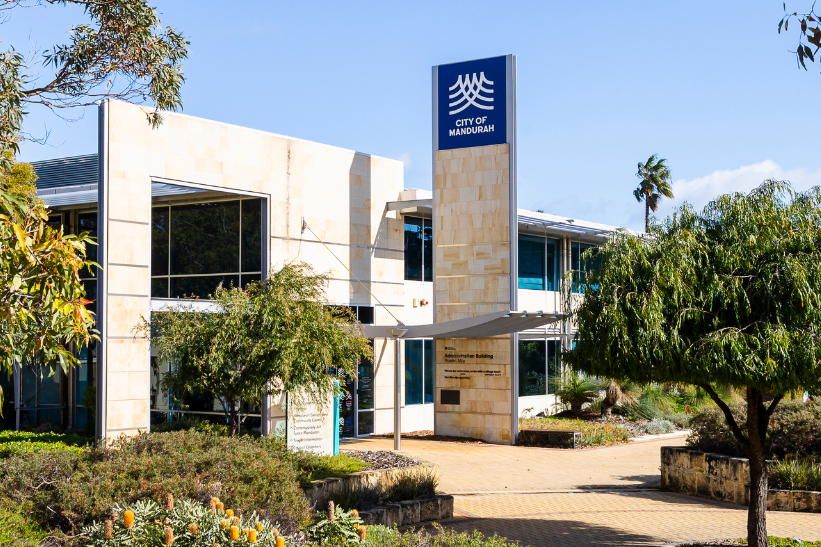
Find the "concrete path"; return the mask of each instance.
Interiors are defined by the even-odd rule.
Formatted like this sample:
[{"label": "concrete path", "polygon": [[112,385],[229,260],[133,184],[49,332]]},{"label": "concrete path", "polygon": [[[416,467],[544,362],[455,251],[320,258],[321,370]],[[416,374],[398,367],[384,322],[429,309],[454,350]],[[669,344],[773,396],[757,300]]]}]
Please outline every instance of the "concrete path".
[{"label": "concrete path", "polygon": [[[495,533],[534,547],[557,547],[657,545],[674,542],[744,537],[746,527],[746,507],[656,490],[659,481],[660,447],[666,445],[683,445],[683,437],[602,448],[573,451],[569,450],[402,440],[402,453],[438,464],[442,475],[440,489],[455,495],[455,518],[446,525],[461,531],[478,530],[488,535]],[[821,514],[768,512],[769,534],[821,541]],[[391,450],[391,439],[358,439],[344,442],[342,450]]]}]

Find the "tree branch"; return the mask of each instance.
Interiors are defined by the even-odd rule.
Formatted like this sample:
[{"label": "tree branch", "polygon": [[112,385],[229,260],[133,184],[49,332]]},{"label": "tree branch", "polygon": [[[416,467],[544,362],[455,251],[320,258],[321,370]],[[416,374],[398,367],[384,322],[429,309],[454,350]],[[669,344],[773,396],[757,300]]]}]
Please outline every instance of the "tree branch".
[{"label": "tree branch", "polygon": [[767,417],[770,418],[779,402],[784,398],[783,394],[775,397],[771,404],[767,407],[766,411],[767,413]]},{"label": "tree branch", "polygon": [[729,407],[718,395],[712,388],[710,385],[705,383],[706,384],[697,384],[707,392],[724,414],[727,422],[737,440],[745,447],[749,447],[749,440],[743,433],[737,423]]}]

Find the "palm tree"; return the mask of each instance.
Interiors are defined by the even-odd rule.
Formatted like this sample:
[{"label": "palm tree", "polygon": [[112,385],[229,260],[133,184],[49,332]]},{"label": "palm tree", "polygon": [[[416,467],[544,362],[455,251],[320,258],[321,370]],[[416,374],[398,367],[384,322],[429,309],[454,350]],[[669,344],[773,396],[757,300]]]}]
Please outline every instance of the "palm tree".
[{"label": "palm tree", "polygon": [[666,159],[659,159],[655,154],[650,156],[646,163],[638,163],[638,169],[636,176],[641,179],[640,184],[633,193],[638,202],[645,201],[645,231],[649,233],[649,216],[650,210],[656,211],[661,197],[673,198],[674,196],[670,185],[671,179],[670,171],[666,164]]}]

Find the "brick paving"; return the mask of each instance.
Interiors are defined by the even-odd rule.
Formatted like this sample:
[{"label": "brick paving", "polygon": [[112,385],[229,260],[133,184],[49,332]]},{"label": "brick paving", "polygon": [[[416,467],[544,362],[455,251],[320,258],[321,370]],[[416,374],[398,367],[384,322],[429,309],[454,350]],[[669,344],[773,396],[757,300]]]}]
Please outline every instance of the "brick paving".
[{"label": "brick paving", "polygon": [[[567,450],[403,440],[402,453],[438,464],[442,475],[440,489],[455,494],[455,518],[446,525],[461,531],[478,530],[488,535],[495,533],[531,546],[567,547],[657,545],[674,542],[744,537],[746,527],[746,507],[656,490],[659,479],[660,447],[666,445],[683,445],[682,437],[603,448],[571,451]],[[769,534],[816,541],[821,540],[821,514],[774,512],[767,513]],[[343,443],[342,450],[391,449],[391,439],[362,439]]]}]

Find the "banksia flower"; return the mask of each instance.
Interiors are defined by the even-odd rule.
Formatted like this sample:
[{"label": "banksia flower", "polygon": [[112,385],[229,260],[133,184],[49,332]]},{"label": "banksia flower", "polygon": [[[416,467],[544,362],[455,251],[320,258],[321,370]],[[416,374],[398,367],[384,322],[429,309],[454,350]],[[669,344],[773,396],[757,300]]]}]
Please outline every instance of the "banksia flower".
[{"label": "banksia flower", "polygon": [[174,541],[173,531],[171,527],[166,527],[164,531],[164,543],[167,547],[168,546],[172,545]]},{"label": "banksia flower", "polygon": [[209,505],[208,506],[209,510],[212,514],[216,512],[216,503],[213,498],[212,500],[209,501]]},{"label": "banksia flower", "polygon": [[224,511],[224,503],[220,501],[217,501],[216,504],[216,509],[219,511]]},{"label": "banksia flower", "polygon": [[255,543],[257,540],[257,531],[253,529],[252,529],[248,531],[247,538],[249,543]]},{"label": "banksia flower", "polygon": [[225,513],[228,517],[233,517],[234,515],[234,513],[232,509],[227,509],[226,508]]},{"label": "banksia flower", "polygon": [[223,529],[227,529],[229,526],[229,521],[226,519],[224,519],[220,521],[221,524]]},{"label": "banksia flower", "polygon": [[166,500],[166,510],[170,512],[171,511],[173,511],[174,507],[174,499],[172,494],[168,492]]},{"label": "banksia flower", "polygon": [[351,516],[354,517],[359,517],[359,513],[358,510],[354,509],[351,512]]},{"label": "banksia flower", "polygon": [[257,522],[255,527],[258,532],[261,532],[262,530],[262,524],[261,522]]},{"label": "banksia flower", "polygon": [[238,540],[240,532],[238,527],[236,526],[231,526],[230,529],[230,536],[231,540]]},{"label": "banksia flower", "polygon": [[364,541],[366,539],[367,535],[367,530],[365,526],[364,525],[360,525],[357,530],[360,540]]},{"label": "banksia flower", "polygon": [[328,518],[331,522],[335,520],[335,505],[333,501],[329,501],[328,506]]},{"label": "banksia flower", "polygon": [[279,530],[277,528],[273,528],[271,532],[274,537],[279,536]]},{"label": "banksia flower", "polygon": [[217,543],[213,543],[211,547],[222,547],[221,544]]},{"label": "banksia flower", "polygon": [[281,536],[277,536],[276,539],[276,547],[285,547],[285,540]]},{"label": "banksia flower", "polygon": [[116,523],[119,519],[119,512],[113,509],[112,508],[111,516],[111,520]]},{"label": "banksia flower", "polygon": [[191,534],[195,535],[199,535],[199,531],[197,523],[190,523],[189,526],[189,530]]},{"label": "banksia flower", "polygon": [[134,526],[134,519],[135,517],[133,511],[129,510],[125,510],[123,517],[123,523],[126,528],[130,528]]},{"label": "banksia flower", "polygon": [[113,538],[113,522],[110,520],[106,520],[105,523],[105,527],[104,536],[106,540],[112,540]]}]

